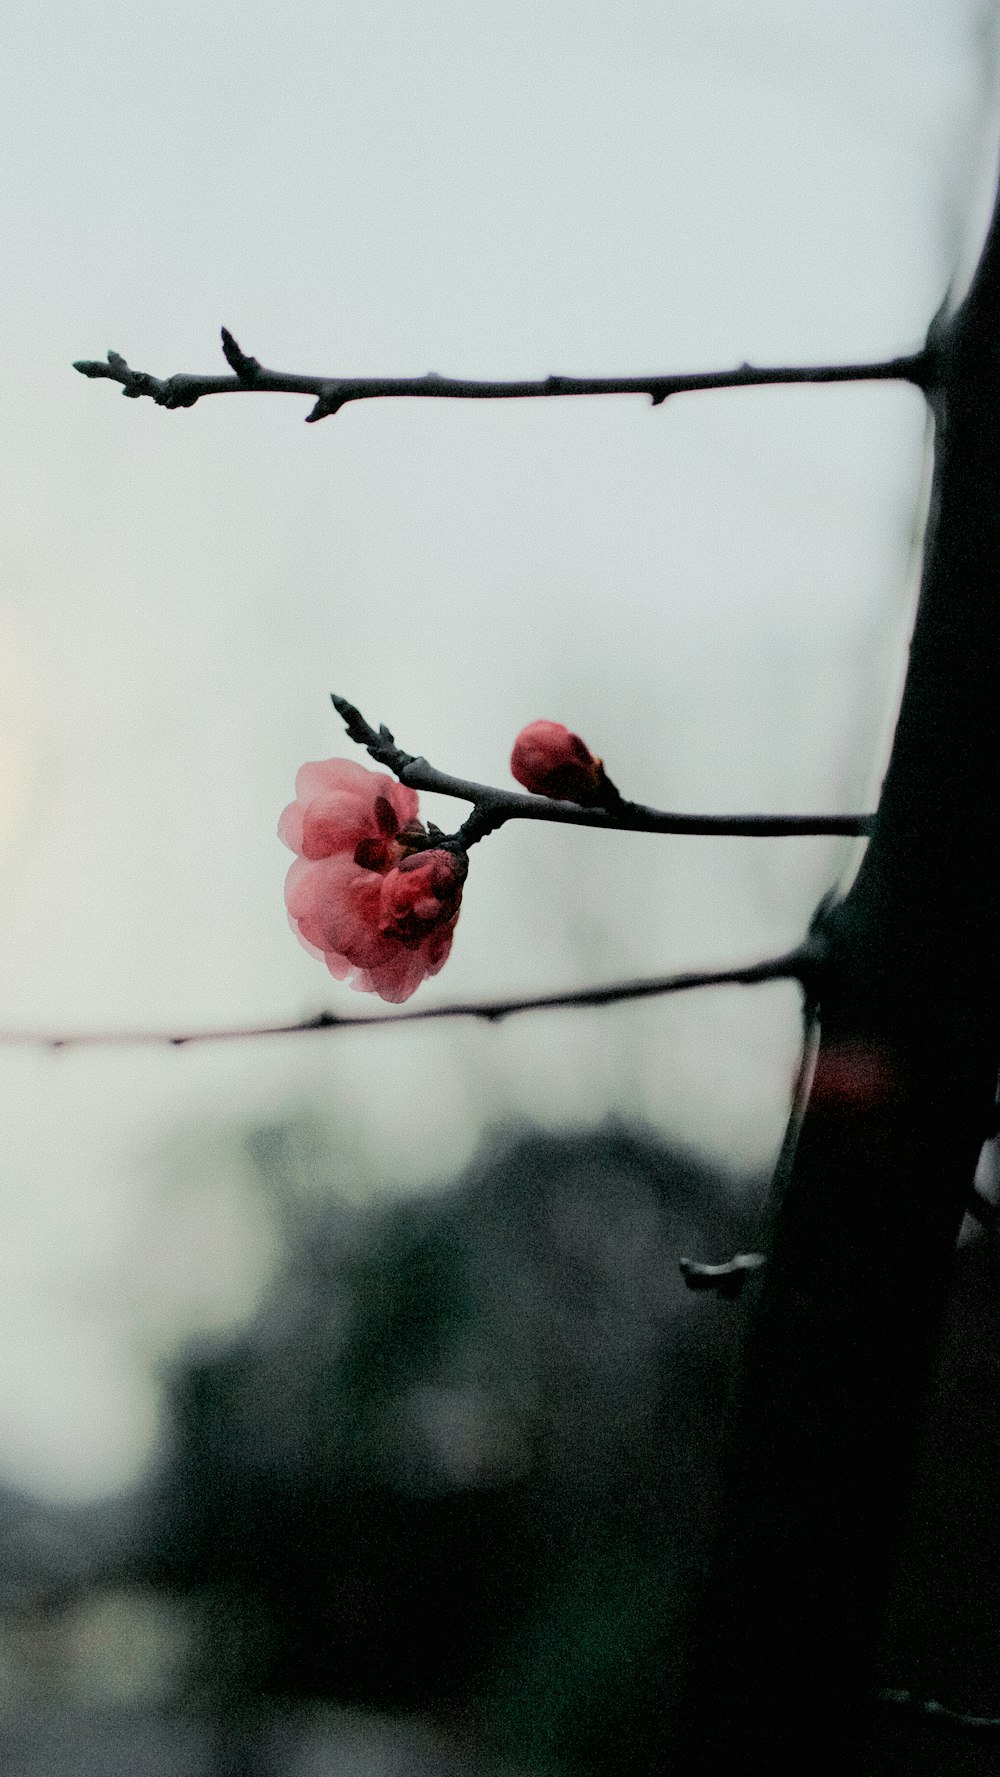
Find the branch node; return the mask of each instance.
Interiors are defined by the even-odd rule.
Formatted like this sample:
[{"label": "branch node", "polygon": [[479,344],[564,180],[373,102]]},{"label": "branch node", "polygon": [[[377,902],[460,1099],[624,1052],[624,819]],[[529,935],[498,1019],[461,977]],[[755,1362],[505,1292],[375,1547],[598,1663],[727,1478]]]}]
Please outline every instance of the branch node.
[{"label": "branch node", "polygon": [[195,405],[201,392],[198,388],[196,379],[184,373],[177,373],[161,383],[144,373],[133,373],[137,386],[133,389],[136,394],[147,393],[152,395],[156,403],[168,409],[186,408]]},{"label": "branch node", "polygon": [[127,398],[136,399],[147,393],[152,393],[155,380],[146,373],[133,370],[121,354],[110,348],[107,353],[107,362],[108,370],[103,374],[109,374],[122,383],[121,394]]},{"label": "branch node", "polygon": [[594,803],[612,813],[621,810],[625,804],[625,800],[615,784],[608,775],[602,761],[598,761],[598,791]]}]

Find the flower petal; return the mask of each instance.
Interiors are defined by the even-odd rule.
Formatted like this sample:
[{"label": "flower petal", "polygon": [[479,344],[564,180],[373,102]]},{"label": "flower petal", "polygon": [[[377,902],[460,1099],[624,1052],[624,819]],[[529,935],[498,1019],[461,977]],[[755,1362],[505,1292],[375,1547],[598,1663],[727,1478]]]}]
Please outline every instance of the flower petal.
[{"label": "flower petal", "polygon": [[299,801],[294,801],[286,807],[279,818],[277,833],[285,845],[295,852],[301,854],[302,848],[303,809]]},{"label": "flower petal", "polygon": [[369,834],[375,822],[371,806],[367,800],[351,794],[336,793],[314,798],[303,805],[302,824],[302,855],[317,860],[339,852],[352,853],[361,839]]}]

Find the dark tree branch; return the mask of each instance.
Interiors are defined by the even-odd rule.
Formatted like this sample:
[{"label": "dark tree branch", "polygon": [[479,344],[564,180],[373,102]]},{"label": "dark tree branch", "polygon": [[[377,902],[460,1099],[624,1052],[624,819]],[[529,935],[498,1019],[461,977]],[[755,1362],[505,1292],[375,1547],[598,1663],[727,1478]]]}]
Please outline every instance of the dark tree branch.
[{"label": "dark tree branch", "polygon": [[808,945],[784,955],[755,964],[715,971],[698,971],[606,984],[549,994],[447,1003],[413,1011],[346,1015],[325,1011],[300,1021],[270,1025],[213,1028],[183,1032],[131,1029],[80,1033],[13,1030],[0,1030],[0,1047],[42,1047],[52,1049],[157,1046],[185,1047],[197,1044],[464,1018],[496,1024],[513,1015],[540,1010],[596,1008],[718,986],[750,986],[785,980],[805,981],[820,966],[821,960]]},{"label": "dark tree branch", "polygon": [[868,833],[873,817],[861,815],[811,816],[787,815],[700,816],[663,812],[616,796],[610,807],[589,807],[480,784],[438,771],[422,757],[411,755],[398,746],[387,727],[373,728],[353,705],[335,693],[330,696],[345,725],[349,737],[408,786],[473,803],[473,812],[448,842],[466,849],[513,818],[546,821],[610,830],[712,836],[777,837],[840,834],[854,837]]},{"label": "dark tree branch", "polygon": [[304,394],[316,398],[307,420],[313,422],[332,415],[349,402],[377,398],[514,399],[612,394],[647,394],[657,406],[676,393],[776,385],[902,380],[923,388],[926,377],[926,357],[921,351],[867,364],[761,368],[744,363],[730,371],[607,377],[551,376],[537,380],[489,381],[445,377],[432,372],[420,377],[337,377],[281,372],[268,369],[243,352],[228,329],[222,328],[223,352],[234,372],[233,376],[178,373],[164,379],[131,368],[119,353],[109,350],[106,360],[77,360],[73,367],[87,377],[119,381],[124,395],[131,398],[146,396],[165,408],[191,407],[205,395],[251,391]]}]

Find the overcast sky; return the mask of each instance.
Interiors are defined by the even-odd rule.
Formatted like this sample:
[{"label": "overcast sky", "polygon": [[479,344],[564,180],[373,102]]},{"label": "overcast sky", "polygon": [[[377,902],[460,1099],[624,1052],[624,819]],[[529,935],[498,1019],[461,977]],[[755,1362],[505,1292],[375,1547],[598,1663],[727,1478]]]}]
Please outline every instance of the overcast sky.
[{"label": "overcast sky", "polygon": [[[219,324],[270,366],[325,373],[599,374],[876,358],[916,345],[945,290],[982,160],[972,0],[564,0],[471,7],[456,0],[52,5],[8,0],[3,19],[3,525],[0,641],[0,1024],[50,1028],[238,1023],[368,1007],[300,949],[285,922],[276,820],[302,760],[349,752],[327,700],[336,688],[441,767],[502,783],[517,728],[543,714],[581,731],[627,795],[683,810],[829,811],[866,805],[874,793],[902,665],[925,445],[922,403],[909,388],[842,388],[540,403],[364,403],[310,428],[301,397],[224,398],[170,414],[73,375],[70,360],[114,349],[153,373],[220,369]],[[180,1323],[222,1324],[262,1272],[259,1222],[228,1160],[225,1132],[246,1117],[314,1103],[380,1179],[415,1188],[463,1163],[487,1122],[527,1115],[557,1127],[623,1110],[743,1166],[767,1164],[781,1135],[796,1047],[796,995],[782,986],[583,1015],[141,1054],[1,1052],[0,1477],[70,1495],[100,1492],[136,1475],[157,1432],[151,1360]],[[415,1004],[746,960],[790,944],[851,855],[843,841],[713,842],[512,826],[476,851],[451,961]],[[426,810],[452,827],[460,808]]]}]

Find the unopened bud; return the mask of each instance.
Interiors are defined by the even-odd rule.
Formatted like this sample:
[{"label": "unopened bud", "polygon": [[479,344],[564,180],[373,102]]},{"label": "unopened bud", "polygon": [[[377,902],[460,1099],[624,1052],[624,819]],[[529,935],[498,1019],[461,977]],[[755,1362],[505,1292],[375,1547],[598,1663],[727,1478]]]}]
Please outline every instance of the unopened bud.
[{"label": "unopened bud", "polygon": [[582,805],[600,804],[608,800],[609,785],[600,759],[594,756],[581,738],[561,724],[547,720],[537,720],[527,725],[517,736],[511,756],[511,770],[514,777],[529,791],[552,799],[572,801]]}]

